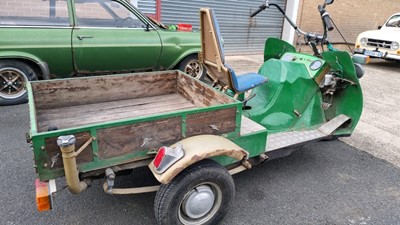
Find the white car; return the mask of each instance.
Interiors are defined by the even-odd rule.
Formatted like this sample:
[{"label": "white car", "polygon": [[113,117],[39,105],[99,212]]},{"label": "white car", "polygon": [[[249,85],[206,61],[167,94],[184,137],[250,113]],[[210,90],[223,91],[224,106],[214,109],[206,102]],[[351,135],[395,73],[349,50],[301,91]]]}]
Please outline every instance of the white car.
[{"label": "white car", "polygon": [[384,25],[377,30],[366,31],[358,35],[355,46],[354,52],[366,55],[375,58],[380,58],[390,60],[396,60],[400,61],[400,13],[396,13],[389,18]]}]

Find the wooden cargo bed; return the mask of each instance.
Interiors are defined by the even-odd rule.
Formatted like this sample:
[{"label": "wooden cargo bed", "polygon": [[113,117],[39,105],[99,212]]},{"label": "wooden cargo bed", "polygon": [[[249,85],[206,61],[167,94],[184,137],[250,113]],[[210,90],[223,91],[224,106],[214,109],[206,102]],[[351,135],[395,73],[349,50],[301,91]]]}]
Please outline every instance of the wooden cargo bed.
[{"label": "wooden cargo bed", "polygon": [[167,94],[167,95],[139,98],[135,99],[119,100],[111,102],[107,102],[95,103],[84,105],[70,106],[51,109],[38,110],[38,123],[39,131],[45,131],[46,128],[52,127],[56,127],[59,129],[69,128],[98,123],[143,116],[148,116],[161,113],[165,113],[188,109],[193,109],[197,106],[179,94]]},{"label": "wooden cargo bed", "polygon": [[76,127],[136,117],[147,116],[189,109],[209,107],[210,106],[231,103],[235,101],[228,97],[219,93],[203,84],[188,77],[180,73],[172,71],[166,72],[152,73],[118,76],[105,76],[75,79],[70,79],[51,81],[43,83],[40,82],[32,84],[33,93],[36,111],[36,117],[38,132],[44,132],[54,128],[63,129]]},{"label": "wooden cargo bed", "polygon": [[205,84],[179,71],[164,71],[150,73],[128,74],[31,82],[28,87],[31,122],[31,136],[34,148],[36,165],[41,180],[53,179],[63,175],[63,164],[60,155],[60,150],[56,142],[57,138],[62,135],[74,135],[76,139],[76,149],[81,148],[87,141],[93,140],[77,158],[78,167],[82,173],[100,170],[105,168],[148,158],[153,156],[146,154],[150,150],[155,150],[162,146],[168,146],[190,136],[206,134],[223,135],[233,137],[239,136],[242,104],[235,100]]}]

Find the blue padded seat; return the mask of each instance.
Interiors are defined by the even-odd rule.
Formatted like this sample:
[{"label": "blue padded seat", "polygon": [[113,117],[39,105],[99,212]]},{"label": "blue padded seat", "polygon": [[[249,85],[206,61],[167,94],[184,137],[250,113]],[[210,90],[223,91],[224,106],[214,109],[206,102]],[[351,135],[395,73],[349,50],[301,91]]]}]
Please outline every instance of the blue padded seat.
[{"label": "blue padded seat", "polygon": [[257,73],[253,72],[244,74],[237,76],[231,67],[227,66],[231,74],[232,80],[232,84],[235,91],[241,93],[268,82],[268,79],[267,79],[263,76]]}]

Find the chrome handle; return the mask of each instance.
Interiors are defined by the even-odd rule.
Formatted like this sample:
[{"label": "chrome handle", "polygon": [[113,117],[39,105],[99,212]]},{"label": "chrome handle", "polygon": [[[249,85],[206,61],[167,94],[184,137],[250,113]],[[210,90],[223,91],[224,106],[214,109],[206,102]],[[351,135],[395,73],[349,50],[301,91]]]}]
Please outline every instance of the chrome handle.
[{"label": "chrome handle", "polygon": [[94,36],[88,35],[79,35],[76,37],[80,40],[83,40],[85,38],[94,38]]}]

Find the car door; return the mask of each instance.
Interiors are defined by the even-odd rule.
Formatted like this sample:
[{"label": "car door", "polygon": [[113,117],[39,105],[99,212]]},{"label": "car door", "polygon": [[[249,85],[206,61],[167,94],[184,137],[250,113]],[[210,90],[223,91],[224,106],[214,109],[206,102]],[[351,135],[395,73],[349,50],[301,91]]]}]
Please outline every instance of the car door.
[{"label": "car door", "polygon": [[161,52],[161,41],[157,31],[147,24],[145,20],[141,19],[132,11],[119,2],[114,0],[75,0],[75,26],[73,30],[72,39],[74,61],[74,65],[77,73],[84,74],[136,71],[146,71],[151,70],[157,65]]},{"label": "car door", "polygon": [[9,58],[11,59],[20,58],[45,65],[47,65],[52,77],[65,77],[69,75],[73,72],[71,49],[72,20],[70,20],[70,14],[68,5],[69,1],[61,1],[51,0],[47,1],[39,0],[0,0],[0,54],[4,58]]}]

